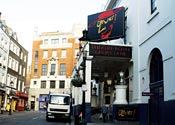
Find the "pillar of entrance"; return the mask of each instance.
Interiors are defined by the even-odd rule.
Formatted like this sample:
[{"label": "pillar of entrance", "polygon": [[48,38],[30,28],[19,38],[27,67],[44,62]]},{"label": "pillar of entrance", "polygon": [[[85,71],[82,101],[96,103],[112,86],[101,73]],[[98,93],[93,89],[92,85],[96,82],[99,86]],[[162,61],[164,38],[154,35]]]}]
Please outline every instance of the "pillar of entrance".
[{"label": "pillar of entrance", "polygon": [[116,96],[115,100],[113,104],[128,104],[127,100],[126,99],[126,91],[127,85],[115,85],[115,90],[116,88],[115,92]]},{"label": "pillar of entrance", "polygon": [[116,96],[114,103],[115,104],[128,104],[126,98],[126,93],[127,85],[124,84],[124,78],[123,80],[124,72],[120,71],[122,72],[119,72],[120,78],[121,76],[120,83],[119,85],[115,85],[115,90],[116,88],[115,92]]}]

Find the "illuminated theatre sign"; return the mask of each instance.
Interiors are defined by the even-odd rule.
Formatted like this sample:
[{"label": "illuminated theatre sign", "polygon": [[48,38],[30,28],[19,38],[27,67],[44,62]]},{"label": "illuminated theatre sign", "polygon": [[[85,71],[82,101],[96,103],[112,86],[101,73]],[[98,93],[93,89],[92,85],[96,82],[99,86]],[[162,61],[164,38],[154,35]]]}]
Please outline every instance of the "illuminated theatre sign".
[{"label": "illuminated theatre sign", "polygon": [[137,106],[133,106],[131,105],[129,106],[118,106],[117,109],[115,117],[116,117],[116,120],[127,121],[139,121],[139,110]]},{"label": "illuminated theatre sign", "polygon": [[110,40],[118,38],[123,38],[125,35],[124,31],[124,27],[125,21],[124,23],[125,13],[125,9],[124,7],[120,7],[118,8],[114,8],[116,9],[106,11],[99,13],[91,15],[88,16],[88,37],[90,40],[91,41],[98,42],[106,40]]},{"label": "illuminated theatre sign", "polygon": [[123,46],[119,46],[105,45],[93,44],[89,44],[89,54],[95,56],[104,56],[117,57],[132,58],[132,47]]}]

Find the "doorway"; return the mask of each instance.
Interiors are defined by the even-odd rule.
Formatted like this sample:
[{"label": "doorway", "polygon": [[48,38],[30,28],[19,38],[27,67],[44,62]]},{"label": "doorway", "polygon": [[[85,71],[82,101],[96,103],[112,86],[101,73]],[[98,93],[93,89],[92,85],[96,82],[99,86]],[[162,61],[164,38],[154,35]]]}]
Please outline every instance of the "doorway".
[{"label": "doorway", "polygon": [[34,112],[35,106],[35,101],[31,101],[31,110],[33,110]]},{"label": "doorway", "polygon": [[163,104],[164,98],[164,94],[163,77],[163,64],[161,52],[160,53],[159,49],[155,49],[152,51],[152,55],[150,65],[150,91],[153,95],[154,96],[150,96],[149,103],[149,125],[160,125],[161,123],[161,117],[163,112],[162,112],[161,108],[161,104]]}]

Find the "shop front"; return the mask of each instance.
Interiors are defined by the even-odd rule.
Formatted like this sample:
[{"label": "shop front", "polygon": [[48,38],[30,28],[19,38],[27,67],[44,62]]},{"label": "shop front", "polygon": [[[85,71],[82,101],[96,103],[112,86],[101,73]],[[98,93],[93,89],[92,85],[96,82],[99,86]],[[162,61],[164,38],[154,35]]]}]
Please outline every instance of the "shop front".
[{"label": "shop front", "polygon": [[16,110],[21,111],[23,111],[27,109],[28,105],[27,101],[28,103],[28,94],[20,92],[18,92],[15,94],[19,97],[16,105]]},{"label": "shop front", "polygon": [[39,110],[45,110],[46,106],[46,102],[48,98],[48,94],[44,94],[39,96],[41,97],[36,100],[39,102]]},{"label": "shop front", "polygon": [[0,85],[0,111],[2,115],[4,111],[5,95],[6,91],[6,90],[3,86],[3,89]]}]

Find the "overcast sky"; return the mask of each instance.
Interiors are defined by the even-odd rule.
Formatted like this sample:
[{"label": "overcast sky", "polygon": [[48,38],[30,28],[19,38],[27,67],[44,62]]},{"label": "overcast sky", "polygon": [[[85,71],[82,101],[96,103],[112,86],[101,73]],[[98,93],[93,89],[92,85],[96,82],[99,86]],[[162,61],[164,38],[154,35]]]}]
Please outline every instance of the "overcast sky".
[{"label": "overcast sky", "polygon": [[86,29],[87,23],[87,16],[93,14],[103,11],[106,4],[108,0],[0,0],[0,12],[2,13],[1,18],[6,21],[6,23],[13,31],[17,32],[18,39],[20,44],[29,52],[29,56],[31,56],[32,45],[34,33],[35,28],[37,27],[38,31],[38,33],[44,32],[55,31],[69,31],[72,29],[72,25],[75,23],[80,23],[84,24]]}]

